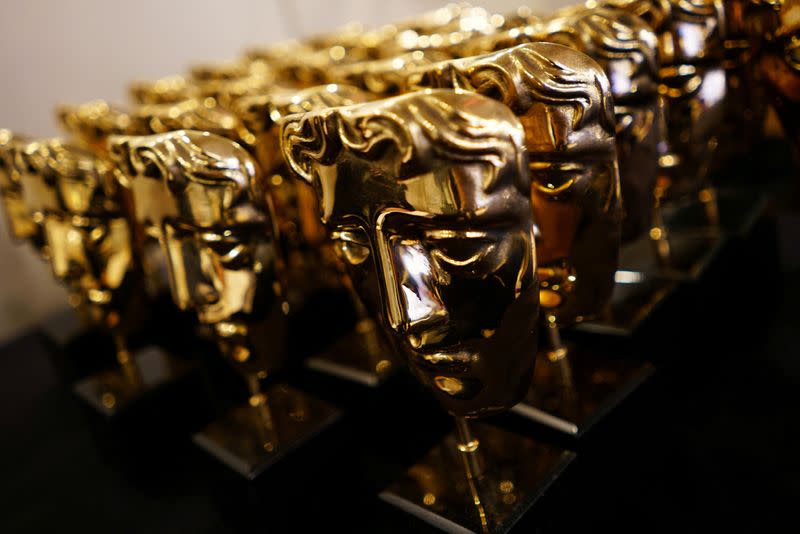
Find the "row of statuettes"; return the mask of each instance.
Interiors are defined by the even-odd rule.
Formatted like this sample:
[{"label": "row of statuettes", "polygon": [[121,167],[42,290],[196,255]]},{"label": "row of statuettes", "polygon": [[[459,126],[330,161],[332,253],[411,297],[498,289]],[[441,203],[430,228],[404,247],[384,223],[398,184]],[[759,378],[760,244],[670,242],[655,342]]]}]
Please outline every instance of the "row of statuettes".
[{"label": "row of statuettes", "polygon": [[559,354],[558,329],[590,318],[605,306],[611,294],[620,245],[646,236],[657,244],[668,237],[660,213],[666,204],[691,196],[703,201],[713,225],[715,194],[708,177],[732,153],[745,151],[761,130],[768,104],[774,102],[789,135],[796,135],[800,55],[790,2],[687,0],[610,0],[607,4],[571,8],[542,18],[522,9],[506,16],[456,4],[404,23],[371,28],[354,25],[332,34],[255,49],[229,64],[195,67],[188,75],[133,85],[134,105],[124,111],[100,101],[58,110],[69,139],[31,140],[4,130],[0,136],[0,190],[13,237],[31,243],[70,292],[72,304],[88,319],[109,329],[118,341],[121,365],[129,365],[123,340],[144,313],[164,264],[175,303],[211,326],[223,354],[248,376],[260,376],[283,365],[284,320],[320,287],[347,289],[360,319],[379,321],[395,352],[453,415],[473,417],[505,410],[516,403],[529,386],[537,345]]}]

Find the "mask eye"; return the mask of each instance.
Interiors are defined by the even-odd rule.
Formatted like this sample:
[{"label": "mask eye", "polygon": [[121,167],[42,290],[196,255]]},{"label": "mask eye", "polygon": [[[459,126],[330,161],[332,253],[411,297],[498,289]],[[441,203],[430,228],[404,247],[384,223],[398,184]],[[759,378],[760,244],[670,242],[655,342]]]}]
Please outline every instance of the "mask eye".
[{"label": "mask eye", "polygon": [[556,196],[566,192],[573,187],[580,178],[585,169],[583,165],[576,163],[567,163],[531,162],[529,165],[529,170],[533,179],[533,187],[540,192],[549,196]]},{"label": "mask eye", "polygon": [[492,252],[496,245],[493,238],[488,233],[477,231],[463,231],[459,232],[447,230],[430,230],[425,233],[425,239],[437,264],[443,263],[453,267],[472,267],[479,263]]},{"label": "mask eye", "polygon": [[341,259],[352,265],[359,265],[366,261],[370,254],[370,249],[369,242],[365,233],[359,229],[352,229],[333,232],[331,236],[335,244],[335,249]]}]

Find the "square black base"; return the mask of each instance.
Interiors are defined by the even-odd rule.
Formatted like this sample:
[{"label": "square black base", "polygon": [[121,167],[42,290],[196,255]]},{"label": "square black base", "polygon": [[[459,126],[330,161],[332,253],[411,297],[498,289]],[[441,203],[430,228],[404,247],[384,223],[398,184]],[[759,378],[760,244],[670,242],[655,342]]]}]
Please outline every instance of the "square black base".
[{"label": "square black base", "polygon": [[233,408],[223,417],[211,423],[202,431],[193,436],[193,441],[208,453],[248,480],[254,480],[271,466],[330,426],[341,417],[341,412],[331,405],[308,394],[284,384],[275,384],[265,388],[268,410],[263,406],[240,405]]},{"label": "square black base", "polygon": [[377,388],[386,382],[396,370],[389,345],[373,321],[362,321],[357,323],[355,328],[339,339],[324,351],[309,357],[305,361],[305,366],[311,370],[373,388]]},{"label": "square black base", "polygon": [[99,372],[80,381],[73,386],[74,393],[99,413],[107,417],[115,417],[129,410],[143,399],[168,386],[177,382],[187,375],[194,368],[191,364],[172,356],[159,347],[152,345],[133,352],[132,374],[125,373],[121,367]]},{"label": "square black base", "polygon": [[674,232],[670,230],[666,243],[668,247],[668,251],[663,258],[659,258],[654,241],[648,235],[621,247],[618,272],[644,273],[655,277],[672,279],[682,281],[695,281],[706,271],[724,243],[726,237],[720,232]]},{"label": "square black base", "polygon": [[381,499],[426,522],[441,530],[454,533],[485,532],[500,533],[507,532],[521,517],[547,490],[574,458],[574,454],[558,447],[509,432],[487,424],[470,422],[470,428],[478,442],[482,475],[471,479],[467,477],[463,455],[477,453],[462,453],[457,447],[456,433],[450,433],[421,460],[406,471],[403,476],[379,494]]},{"label": "square black base", "polygon": [[651,276],[644,273],[629,271],[616,271],[616,283],[608,305],[598,317],[591,321],[577,324],[573,328],[578,331],[596,334],[629,337],[633,336],[667,299],[677,291],[680,286],[679,282],[666,278]]},{"label": "square black base", "polygon": [[728,186],[717,189],[718,226],[711,226],[704,205],[698,199],[664,207],[664,217],[670,232],[684,234],[691,233],[709,235],[719,231],[735,237],[743,237],[749,234],[758,219],[764,211],[773,192],[762,187]]},{"label": "square black base", "polygon": [[556,361],[551,361],[545,350],[538,353],[532,385],[525,399],[513,408],[512,412],[520,416],[537,422],[574,437],[579,437],[641,385],[653,373],[654,368],[650,363],[638,361],[623,354],[616,354],[585,340],[579,343],[566,343],[567,354]]}]

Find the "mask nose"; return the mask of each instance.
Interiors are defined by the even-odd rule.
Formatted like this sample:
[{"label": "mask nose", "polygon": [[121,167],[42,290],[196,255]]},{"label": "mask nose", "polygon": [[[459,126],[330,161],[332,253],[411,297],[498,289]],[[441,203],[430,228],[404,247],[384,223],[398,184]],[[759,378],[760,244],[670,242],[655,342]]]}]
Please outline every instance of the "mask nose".
[{"label": "mask nose", "polygon": [[439,287],[448,283],[445,274],[438,272],[424,247],[417,240],[396,238],[382,246],[381,254],[384,265],[383,283],[387,297],[387,314],[391,327],[396,331],[408,337],[408,341],[416,348],[429,343],[434,343],[444,337],[449,317],[447,309],[439,294]]}]

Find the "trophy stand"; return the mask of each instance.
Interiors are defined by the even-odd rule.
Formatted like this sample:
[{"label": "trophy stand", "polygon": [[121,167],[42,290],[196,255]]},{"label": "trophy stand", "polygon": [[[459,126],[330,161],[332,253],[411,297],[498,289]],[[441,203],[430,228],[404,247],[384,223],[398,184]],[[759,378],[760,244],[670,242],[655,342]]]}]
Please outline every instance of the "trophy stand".
[{"label": "trophy stand", "polygon": [[411,467],[397,480],[380,493],[379,497],[386,502],[446,532],[502,533],[508,531],[547,490],[574,458],[574,453],[481,423],[468,424],[464,418],[455,418],[456,430],[443,438],[422,460]]},{"label": "trophy stand", "polygon": [[356,313],[357,320],[354,328],[322,352],[305,359],[305,366],[311,370],[376,389],[388,380],[395,371],[391,347],[376,323],[369,315],[364,305],[347,279],[344,284]]},{"label": "trophy stand", "polygon": [[232,408],[221,418],[214,421],[192,437],[194,443],[248,480],[254,480],[267,469],[289,453],[320,433],[341,417],[341,412],[327,403],[285,384],[278,383],[262,388],[261,383],[268,375],[263,372],[248,375],[247,380],[249,395],[248,402]]},{"label": "trophy stand", "polygon": [[620,252],[619,271],[646,273],[656,277],[672,279],[680,281],[693,281],[698,279],[706,270],[724,242],[724,236],[718,224],[718,209],[716,205],[716,195],[712,188],[705,188],[697,196],[705,200],[700,201],[704,222],[693,230],[687,227],[675,228],[667,216],[668,206],[662,204],[661,195],[657,193],[652,228],[648,234],[622,247]]},{"label": "trophy stand", "polygon": [[121,332],[115,328],[111,333],[115,348],[117,367],[93,374],[74,384],[73,391],[89,405],[102,415],[112,418],[117,416],[138,404],[140,400],[179,382],[189,374],[194,367],[190,364],[175,358],[156,345],[149,345],[134,351],[130,351]]},{"label": "trophy stand", "polygon": [[701,202],[705,231],[693,232],[683,228],[673,232],[668,208],[663,205],[663,192],[657,187],[651,227],[649,233],[620,247],[619,266],[615,274],[615,285],[609,302],[604,310],[593,320],[576,324],[575,329],[591,333],[628,337],[632,336],[663,302],[677,290],[682,283],[695,281],[706,271],[724,243],[723,233],[718,230],[718,210],[713,189],[705,189],[698,196],[706,201]]},{"label": "trophy stand", "polygon": [[579,437],[601,418],[609,412],[648,378],[655,371],[651,364],[630,359],[586,342],[564,344],[554,316],[548,315],[544,329],[547,333],[547,349],[537,351],[533,382],[525,398],[510,410],[518,415],[545,425],[573,437]]}]

